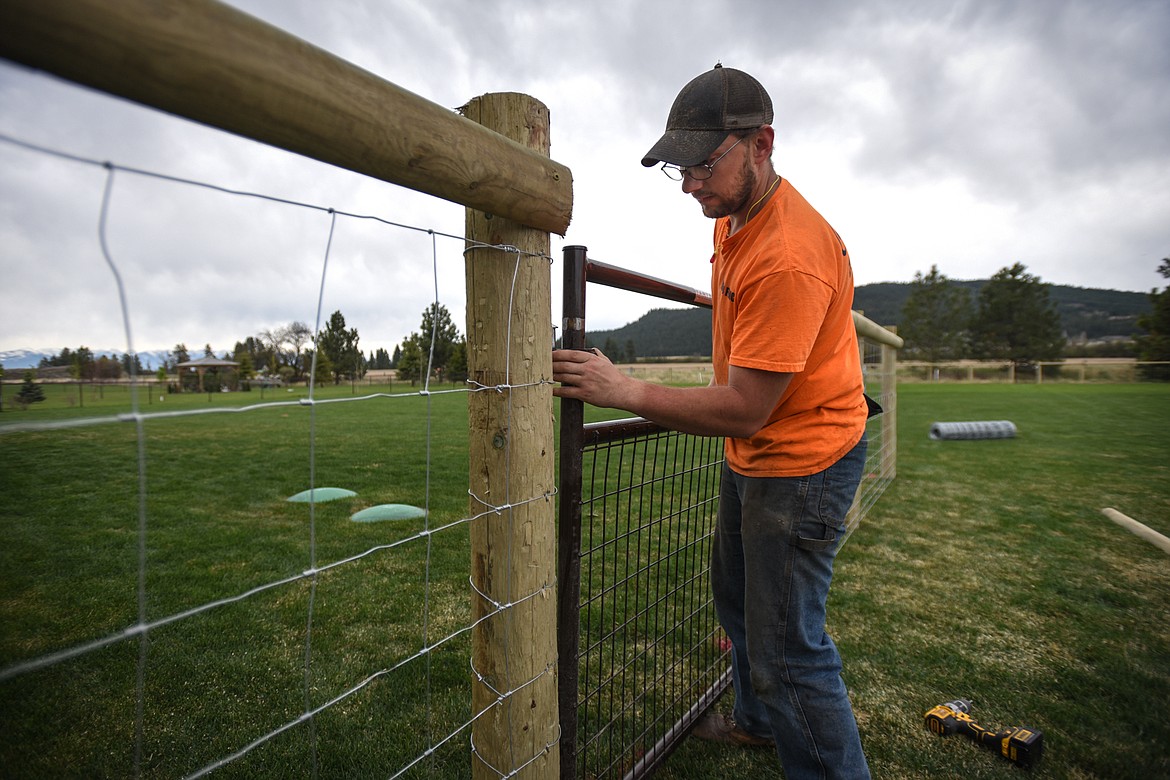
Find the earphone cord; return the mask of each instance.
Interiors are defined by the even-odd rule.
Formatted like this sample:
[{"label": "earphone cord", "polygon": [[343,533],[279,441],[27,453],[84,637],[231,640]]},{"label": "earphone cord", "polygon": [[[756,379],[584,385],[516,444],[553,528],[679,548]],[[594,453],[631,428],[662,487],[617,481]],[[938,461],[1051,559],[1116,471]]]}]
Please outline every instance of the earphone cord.
[{"label": "earphone cord", "polygon": [[779,182],[781,178],[778,174],[776,178],[762,196],[754,203],[749,208],[745,220],[745,222],[750,219],[752,211],[764,200],[768,197]]}]

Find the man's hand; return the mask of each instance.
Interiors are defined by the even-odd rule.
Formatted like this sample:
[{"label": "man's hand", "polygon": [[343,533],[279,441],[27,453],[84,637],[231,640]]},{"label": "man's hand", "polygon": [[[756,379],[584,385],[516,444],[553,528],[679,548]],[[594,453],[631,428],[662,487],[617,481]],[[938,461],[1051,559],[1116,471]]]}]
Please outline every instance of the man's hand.
[{"label": "man's hand", "polygon": [[747,438],[754,435],[764,426],[788,385],[792,374],[730,366],[727,384],[702,387],[667,387],[635,379],[620,372],[598,349],[588,350],[553,350],[553,379],[562,386],[553,388],[554,396],[580,400],[597,406],[622,409],[651,420],[665,427],[689,433]]},{"label": "man's hand", "polygon": [[559,397],[580,400],[600,407],[625,408],[623,401],[628,402],[622,392],[630,382],[598,348],[587,350],[554,350],[552,354],[553,380],[560,383],[560,387],[554,387],[553,394]]}]

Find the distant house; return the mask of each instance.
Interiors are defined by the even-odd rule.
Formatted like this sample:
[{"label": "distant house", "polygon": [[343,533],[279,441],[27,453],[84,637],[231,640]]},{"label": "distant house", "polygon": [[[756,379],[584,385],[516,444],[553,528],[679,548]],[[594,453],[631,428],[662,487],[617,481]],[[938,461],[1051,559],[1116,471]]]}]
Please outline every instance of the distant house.
[{"label": "distant house", "polygon": [[235,361],[224,360],[212,357],[205,357],[176,364],[180,377],[179,386],[181,392],[184,388],[183,378],[191,373],[195,373],[197,377],[196,389],[201,391],[204,387],[204,375],[208,370],[221,371],[233,371],[232,377],[234,381],[234,372],[240,364]]}]

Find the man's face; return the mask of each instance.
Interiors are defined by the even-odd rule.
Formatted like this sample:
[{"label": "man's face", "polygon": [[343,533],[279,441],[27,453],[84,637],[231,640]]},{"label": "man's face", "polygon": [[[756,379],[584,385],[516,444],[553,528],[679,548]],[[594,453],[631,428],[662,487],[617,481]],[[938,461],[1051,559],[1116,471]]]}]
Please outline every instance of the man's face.
[{"label": "man's face", "polygon": [[[717,219],[745,209],[757,180],[755,169],[751,166],[750,147],[746,139],[713,167],[711,177],[704,180],[696,180],[686,175],[681,183],[683,192],[691,195],[698,201],[704,215],[709,218]],[[730,135],[710,156],[708,162],[717,159],[740,139]]]}]

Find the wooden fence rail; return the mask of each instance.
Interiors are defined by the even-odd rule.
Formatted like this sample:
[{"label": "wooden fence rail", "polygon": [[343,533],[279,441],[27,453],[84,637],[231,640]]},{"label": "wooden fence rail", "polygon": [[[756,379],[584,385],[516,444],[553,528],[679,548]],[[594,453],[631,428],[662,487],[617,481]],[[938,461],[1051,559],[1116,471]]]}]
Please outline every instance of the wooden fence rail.
[{"label": "wooden fence rail", "polygon": [[338,166],[563,236],[572,213],[572,176],[568,168],[511,140],[243,12],[211,0],[0,0],[0,56],[139,103]]}]

